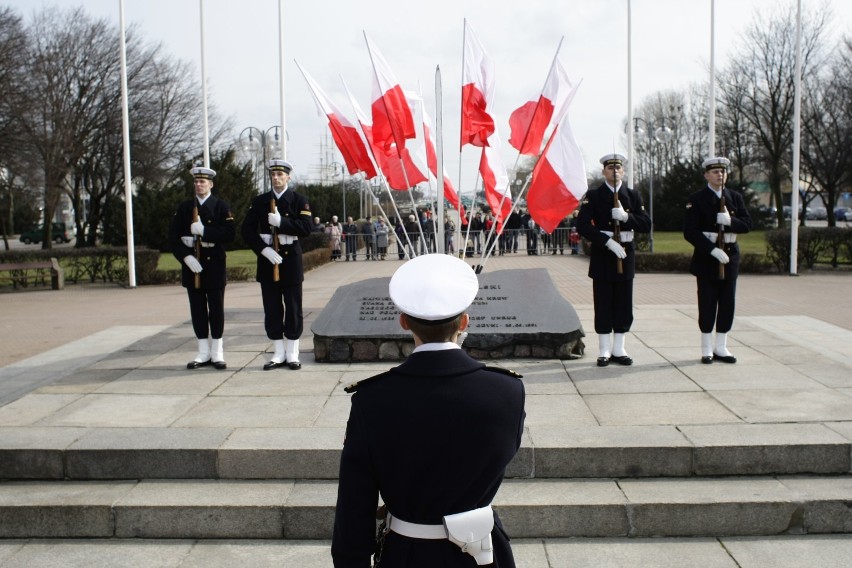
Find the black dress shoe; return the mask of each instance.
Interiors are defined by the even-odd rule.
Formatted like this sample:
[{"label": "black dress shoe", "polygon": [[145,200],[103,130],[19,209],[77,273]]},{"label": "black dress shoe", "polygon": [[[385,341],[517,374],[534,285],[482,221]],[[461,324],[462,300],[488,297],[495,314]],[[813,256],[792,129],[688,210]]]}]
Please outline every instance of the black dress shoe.
[{"label": "black dress shoe", "polygon": [[227,366],[225,361],[217,361],[212,363],[215,369],[220,370],[224,370],[228,367]]},{"label": "black dress shoe", "polygon": [[201,362],[193,361],[189,362],[186,367],[188,369],[196,369],[204,366],[208,366],[213,364],[212,360],[208,360],[206,361]]},{"label": "black dress shoe", "polygon": [[612,361],[625,366],[629,366],[633,364],[632,358],[628,356],[616,356],[614,355],[610,357]]},{"label": "black dress shoe", "polygon": [[737,358],[731,355],[727,356],[721,355],[714,353],[712,357],[714,359],[726,363],[732,364],[737,362]]},{"label": "black dress shoe", "polygon": [[599,357],[597,360],[597,366],[600,367],[605,367],[609,365],[610,359],[611,358],[605,357]]},{"label": "black dress shoe", "polygon": [[297,370],[301,369],[301,363],[298,361],[294,361],[286,363],[290,370]]},{"label": "black dress shoe", "polygon": [[711,356],[702,356],[701,359],[701,363],[704,364],[712,364],[713,360],[713,357]]},{"label": "black dress shoe", "polygon": [[279,362],[269,361],[263,366],[263,370],[272,370],[274,369],[283,367],[287,365],[287,363],[285,362]]}]

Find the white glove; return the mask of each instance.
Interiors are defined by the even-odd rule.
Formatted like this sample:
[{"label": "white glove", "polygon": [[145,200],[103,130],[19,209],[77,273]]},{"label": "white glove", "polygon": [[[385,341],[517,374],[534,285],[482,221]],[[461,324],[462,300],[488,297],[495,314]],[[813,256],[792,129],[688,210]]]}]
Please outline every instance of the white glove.
[{"label": "white glove", "polygon": [[194,238],[190,236],[184,236],[180,238],[182,242],[185,246],[192,248],[194,245]]},{"label": "white glove", "polygon": [[612,215],[612,219],[618,221],[625,222],[629,219],[628,214],[624,209],[620,206],[616,208],[612,208],[611,215]]},{"label": "white glove", "polygon": [[727,210],[725,212],[721,212],[717,213],[716,221],[717,225],[730,226],[731,224],[731,217]]},{"label": "white glove", "polygon": [[728,256],[722,249],[718,248],[714,248],[710,254],[722,264],[727,264],[730,260]]},{"label": "white glove", "polygon": [[[618,258],[622,259],[626,258],[627,254],[623,246],[610,238],[604,245],[611,250]],[[612,210],[615,211],[615,209]]]},{"label": "white glove", "polygon": [[187,255],[183,260],[189,269],[194,273],[199,273],[202,271],[202,267],[199,261],[192,255]]},{"label": "white glove", "polygon": [[204,225],[200,220],[191,224],[191,233],[194,235],[203,236],[204,232]]},{"label": "white glove", "polygon": [[276,209],[276,212],[268,214],[268,222],[270,226],[280,227],[281,221],[281,217],[280,213]]},{"label": "white glove", "polygon": [[281,264],[283,260],[281,256],[270,247],[265,247],[260,253],[266,258],[273,264]]}]

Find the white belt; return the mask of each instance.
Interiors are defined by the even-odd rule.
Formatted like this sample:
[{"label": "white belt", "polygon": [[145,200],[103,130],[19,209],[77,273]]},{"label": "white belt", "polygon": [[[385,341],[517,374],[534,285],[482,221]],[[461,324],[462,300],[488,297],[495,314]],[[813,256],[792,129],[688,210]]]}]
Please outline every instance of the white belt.
[{"label": "white belt", "polygon": [[216,246],[216,244],[214,243],[207,242],[201,241],[200,243],[203,248],[211,248]]},{"label": "white belt", "polygon": [[[725,244],[735,243],[737,239],[736,233],[727,233],[727,232],[723,234]],[[718,239],[718,233],[714,232],[703,232],[704,236],[712,242],[716,242]]]},{"label": "white belt", "polygon": [[[297,241],[299,237],[289,235],[279,234],[278,236],[279,244],[286,245],[290,245]],[[272,238],[270,234],[260,234],[261,237],[265,244],[271,245],[272,241]]]},{"label": "white belt", "polygon": [[[620,243],[626,243],[634,241],[634,230],[626,230],[620,232]],[[613,237],[613,232],[607,231],[600,231],[604,234],[610,237]]]},{"label": "white belt", "polygon": [[388,525],[389,529],[403,536],[422,539],[448,539],[447,531],[444,525],[430,525],[411,523],[398,518],[388,513],[389,520]]},{"label": "white belt", "polygon": [[396,518],[388,510],[388,529],[406,537],[425,539],[448,539],[455,544],[465,553],[473,557],[478,565],[487,565],[493,563],[493,545],[491,535],[494,523],[494,516],[491,506],[488,506],[452,515],[444,516],[444,525],[429,525],[410,523]]}]

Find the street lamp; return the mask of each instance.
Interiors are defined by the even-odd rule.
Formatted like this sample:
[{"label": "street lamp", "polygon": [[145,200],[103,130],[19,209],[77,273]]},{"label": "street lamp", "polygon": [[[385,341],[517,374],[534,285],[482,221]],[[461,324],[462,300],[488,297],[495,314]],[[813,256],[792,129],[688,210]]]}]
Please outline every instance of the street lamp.
[{"label": "street lamp", "polygon": [[650,252],[654,252],[653,222],[654,218],[653,209],[653,203],[654,191],[653,187],[654,177],[654,162],[655,158],[654,153],[655,148],[658,143],[666,143],[670,141],[673,135],[673,131],[666,125],[666,118],[661,119],[661,126],[655,126],[654,122],[649,122],[640,117],[634,117],[634,131],[640,138],[647,135],[649,156],[649,216],[651,220],[651,229],[649,233],[649,248]]},{"label": "street lamp", "polygon": [[346,206],[345,183],[345,168],[343,164],[337,162],[333,162],[327,165],[330,174],[334,177],[340,176],[341,182],[342,210],[342,222],[345,223],[347,218],[346,215]]},{"label": "street lamp", "polygon": [[[281,158],[283,146],[279,126],[273,126],[264,131],[255,127],[251,126],[242,130],[238,139],[238,146],[243,156],[252,160],[254,176],[258,194],[268,192],[268,178],[264,172],[268,160]],[[262,185],[258,176],[262,177]]]}]

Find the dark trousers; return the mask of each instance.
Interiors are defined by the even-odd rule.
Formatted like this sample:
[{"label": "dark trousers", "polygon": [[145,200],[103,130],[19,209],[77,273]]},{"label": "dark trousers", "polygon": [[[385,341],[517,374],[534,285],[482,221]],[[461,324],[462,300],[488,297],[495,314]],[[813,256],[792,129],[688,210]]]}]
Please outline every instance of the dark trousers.
[{"label": "dark trousers", "polygon": [[596,334],[607,334],[611,332],[620,333],[625,333],[629,331],[633,321],[632,309],[633,305],[633,280],[612,281],[597,279],[593,279],[594,325]]},{"label": "dark trousers", "polygon": [[215,339],[222,339],[224,328],[224,288],[218,289],[203,289],[187,288],[193,329],[197,339],[204,339],[208,337]]},{"label": "dark trousers", "polygon": [[735,309],[736,279],[719,280],[715,279],[697,278],[698,310],[698,319],[700,331],[704,333],[712,333],[714,329],[719,333],[728,333],[732,327]]},{"label": "dark trousers", "polygon": [[302,284],[287,286],[275,282],[269,283],[261,282],[262,297],[264,312],[264,324],[267,337],[272,340],[285,339],[299,339],[303,331],[302,292]]}]

